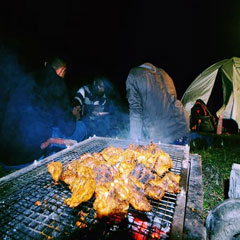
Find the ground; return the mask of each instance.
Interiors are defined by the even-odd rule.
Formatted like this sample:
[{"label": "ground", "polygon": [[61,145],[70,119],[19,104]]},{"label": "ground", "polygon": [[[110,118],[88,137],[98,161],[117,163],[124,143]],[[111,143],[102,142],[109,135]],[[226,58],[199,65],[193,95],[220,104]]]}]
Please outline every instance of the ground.
[{"label": "ground", "polygon": [[[211,134],[202,133],[203,138],[198,138],[191,142],[191,153],[196,153],[201,155],[202,163],[203,185],[204,197],[203,212],[203,216],[204,220],[205,220],[210,210],[215,206],[221,202],[228,198],[228,185],[231,171],[233,163],[237,163],[240,164],[240,150],[239,146],[240,140],[240,134],[231,134],[233,135],[225,134],[221,135]],[[210,137],[212,141],[210,147],[208,144],[205,137]]]}]

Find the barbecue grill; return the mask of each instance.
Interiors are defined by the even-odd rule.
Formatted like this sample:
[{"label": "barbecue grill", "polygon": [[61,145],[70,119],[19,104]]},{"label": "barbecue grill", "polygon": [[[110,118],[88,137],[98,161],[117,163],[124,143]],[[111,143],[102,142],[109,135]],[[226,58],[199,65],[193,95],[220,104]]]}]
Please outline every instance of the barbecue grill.
[{"label": "barbecue grill", "polygon": [[148,199],[152,206],[151,212],[140,212],[130,207],[127,217],[123,219],[117,216],[99,219],[95,218],[95,211],[93,208],[94,197],[87,202],[83,203],[74,209],[64,204],[64,200],[70,197],[71,193],[67,185],[61,182],[56,185],[47,170],[47,165],[52,161],[61,161],[64,166],[84,153],[89,152],[99,152],[109,146],[120,147],[126,149],[131,143],[145,145],[149,144],[145,142],[135,142],[128,140],[115,139],[111,138],[93,137],[46,158],[34,163],[30,166],[13,173],[0,179],[0,239],[119,239],[124,237],[127,239],[182,239],[186,201],[186,197],[188,186],[189,160],[189,146],[182,146],[156,143],[160,148],[171,156],[173,163],[173,168],[169,170],[182,176],[180,182],[181,192],[177,194],[166,193],[162,200],[159,201],[149,198]]}]

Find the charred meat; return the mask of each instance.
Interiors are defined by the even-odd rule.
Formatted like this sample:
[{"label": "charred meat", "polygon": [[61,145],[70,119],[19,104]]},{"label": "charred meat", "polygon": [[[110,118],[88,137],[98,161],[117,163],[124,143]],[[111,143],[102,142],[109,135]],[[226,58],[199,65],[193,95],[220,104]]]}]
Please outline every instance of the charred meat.
[{"label": "charred meat", "polygon": [[61,163],[52,162],[48,166],[48,170],[55,181],[61,180],[67,184],[72,193],[71,197],[65,200],[65,203],[71,207],[75,207],[85,201],[88,201],[92,196],[96,196],[93,206],[99,218],[116,214],[122,216],[126,216],[130,205],[134,208],[141,211],[150,211],[152,207],[147,198],[148,197],[159,200],[164,196],[165,192],[178,193],[180,190],[179,184],[180,180],[180,176],[169,171],[174,166],[169,155],[160,149],[157,145],[151,143],[145,147],[141,145],[130,145],[126,150],[111,146],[98,153],[86,153],[80,156],[80,158],[66,165],[64,172]]}]

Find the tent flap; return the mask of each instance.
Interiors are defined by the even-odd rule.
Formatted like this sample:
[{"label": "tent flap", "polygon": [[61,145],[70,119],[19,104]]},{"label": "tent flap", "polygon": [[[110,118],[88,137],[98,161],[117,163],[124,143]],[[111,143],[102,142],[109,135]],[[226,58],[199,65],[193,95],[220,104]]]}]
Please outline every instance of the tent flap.
[{"label": "tent flap", "polygon": [[223,104],[216,114],[218,115],[222,114],[224,118],[233,119],[237,122],[240,128],[240,111],[237,110],[240,108],[240,58],[234,57],[230,59],[225,59],[214,64],[203,71],[190,85],[185,92],[181,100],[186,110],[190,113],[192,108],[195,103],[197,99],[201,99],[207,104],[211,94],[217,94],[212,91],[219,70],[221,70],[221,74],[223,94]]}]

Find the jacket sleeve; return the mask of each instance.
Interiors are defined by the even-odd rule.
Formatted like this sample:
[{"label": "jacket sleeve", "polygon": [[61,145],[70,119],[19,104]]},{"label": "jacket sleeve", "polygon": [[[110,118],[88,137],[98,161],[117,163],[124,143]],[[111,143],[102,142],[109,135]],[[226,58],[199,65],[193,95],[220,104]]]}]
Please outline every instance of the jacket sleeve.
[{"label": "jacket sleeve", "polygon": [[79,89],[75,95],[74,99],[78,101],[79,101],[81,108],[83,107],[85,96],[85,90],[83,87]]},{"label": "jacket sleeve", "polygon": [[71,139],[78,141],[76,142],[79,142],[85,140],[87,137],[87,129],[85,124],[81,121],[76,121],[76,127],[74,132],[71,137],[68,138]]},{"label": "jacket sleeve", "polygon": [[74,99],[78,101],[80,105],[81,109],[81,115],[83,115],[84,111],[84,103],[85,95],[85,91],[84,87],[81,87],[77,92],[75,95]]},{"label": "jacket sleeve", "polygon": [[130,138],[135,140],[140,139],[142,139],[142,101],[140,93],[137,85],[137,81],[136,77],[132,74],[130,73],[127,79],[126,84],[127,96],[129,104],[130,124]]}]

